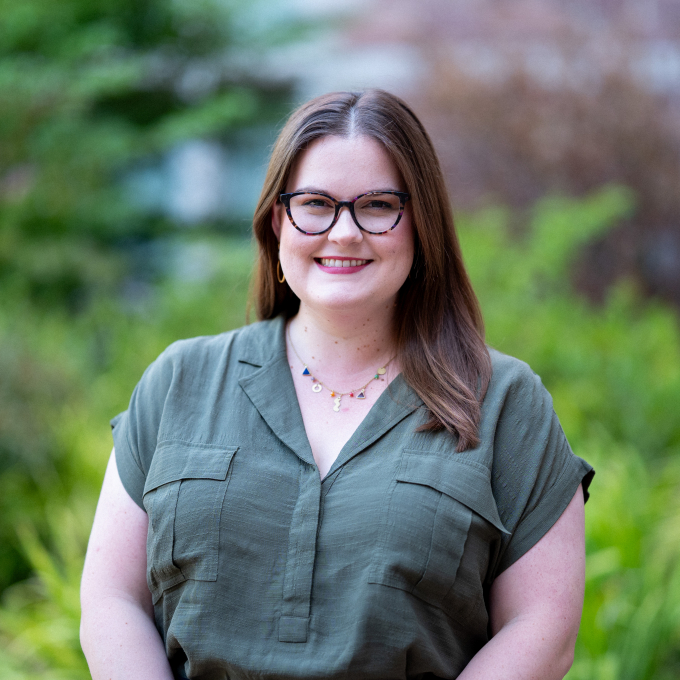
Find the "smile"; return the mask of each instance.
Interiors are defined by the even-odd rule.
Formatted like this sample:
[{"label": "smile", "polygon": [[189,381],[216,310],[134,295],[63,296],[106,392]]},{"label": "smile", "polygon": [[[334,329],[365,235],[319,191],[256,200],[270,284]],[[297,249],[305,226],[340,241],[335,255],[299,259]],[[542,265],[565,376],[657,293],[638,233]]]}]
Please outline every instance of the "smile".
[{"label": "smile", "polygon": [[321,265],[328,267],[349,267],[362,266],[369,263],[371,260],[359,259],[344,259],[322,258],[317,259]]}]

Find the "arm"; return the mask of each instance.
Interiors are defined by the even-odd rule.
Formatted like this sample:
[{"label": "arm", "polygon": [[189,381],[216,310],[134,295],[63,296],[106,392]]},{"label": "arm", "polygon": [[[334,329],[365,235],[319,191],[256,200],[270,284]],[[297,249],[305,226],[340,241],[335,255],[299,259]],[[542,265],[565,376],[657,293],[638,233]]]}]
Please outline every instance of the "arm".
[{"label": "arm", "polygon": [[172,680],[173,676],[165,652],[164,646],[153,620],[153,608],[146,580],[146,543],[148,520],[146,513],[132,500],[121,484],[113,451],[106,472],[87,551],[81,586],[81,644],[94,680],[140,679],[149,680]]},{"label": "arm", "polygon": [[459,680],[562,680],[573,663],[574,648],[580,622],[584,591],[585,570],[584,505],[581,485],[557,522],[535,546],[500,575],[493,583],[490,598],[490,617],[493,637],[475,656],[459,676]]}]

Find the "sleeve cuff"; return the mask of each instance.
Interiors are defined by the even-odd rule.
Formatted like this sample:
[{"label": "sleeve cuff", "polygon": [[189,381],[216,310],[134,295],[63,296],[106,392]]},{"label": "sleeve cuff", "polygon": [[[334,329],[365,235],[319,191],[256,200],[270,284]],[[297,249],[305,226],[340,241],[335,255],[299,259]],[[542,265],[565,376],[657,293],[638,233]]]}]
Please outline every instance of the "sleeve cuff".
[{"label": "sleeve cuff", "polygon": [[588,488],[595,473],[592,467],[582,459],[574,455],[567,462],[562,472],[554,485],[544,496],[540,502],[524,520],[520,522],[506,551],[501,559],[496,577],[530,550],[550,529],[557,521],[564,511],[573,497],[579,484],[583,484],[584,498],[586,502],[589,497]]}]

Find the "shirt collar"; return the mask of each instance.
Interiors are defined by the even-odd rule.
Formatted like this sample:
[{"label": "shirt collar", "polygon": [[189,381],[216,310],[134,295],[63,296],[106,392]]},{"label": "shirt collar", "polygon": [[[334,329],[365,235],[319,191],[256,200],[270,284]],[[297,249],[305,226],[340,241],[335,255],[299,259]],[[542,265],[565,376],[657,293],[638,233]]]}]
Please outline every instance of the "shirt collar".
[{"label": "shirt collar", "polygon": [[[315,465],[305,430],[286,353],[285,330],[285,319],[280,316],[273,320],[248,326],[244,329],[238,354],[238,361],[257,368],[238,381],[256,409],[281,441],[307,463]],[[423,402],[399,374],[386,389],[344,446],[330,470],[330,473],[365,449],[421,406]]]}]

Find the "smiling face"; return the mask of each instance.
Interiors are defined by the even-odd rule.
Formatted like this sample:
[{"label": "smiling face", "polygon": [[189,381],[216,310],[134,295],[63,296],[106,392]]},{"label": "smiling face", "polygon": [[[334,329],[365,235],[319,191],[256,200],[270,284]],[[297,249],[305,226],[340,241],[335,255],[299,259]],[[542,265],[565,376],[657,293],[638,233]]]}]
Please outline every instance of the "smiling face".
[{"label": "smiling face", "polygon": [[[347,208],[343,208],[336,223],[331,230],[319,235],[304,235],[292,225],[282,204],[277,203],[272,212],[272,226],[280,244],[279,256],[282,270],[290,287],[303,304],[322,312],[367,313],[376,308],[394,304],[398,292],[410,272],[414,254],[413,233],[408,202],[399,224],[385,234],[370,234],[360,230],[353,220]],[[311,191],[324,193],[340,201],[351,200],[361,194],[374,191],[406,191],[402,178],[389,155],[379,142],[370,137],[361,135],[350,137],[328,136],[315,141],[296,159],[285,192]]]}]

